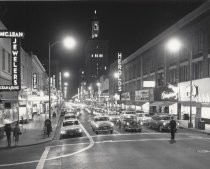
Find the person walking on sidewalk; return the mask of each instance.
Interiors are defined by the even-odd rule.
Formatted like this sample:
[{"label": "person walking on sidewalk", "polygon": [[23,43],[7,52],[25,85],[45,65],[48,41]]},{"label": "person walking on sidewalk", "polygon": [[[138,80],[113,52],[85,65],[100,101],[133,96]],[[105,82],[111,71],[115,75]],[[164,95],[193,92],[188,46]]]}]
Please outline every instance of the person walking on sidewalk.
[{"label": "person walking on sidewalk", "polygon": [[176,128],[176,121],[175,121],[173,116],[172,115],[170,123],[171,135],[171,141],[175,141],[175,134],[177,129]]},{"label": "person walking on sidewalk", "polygon": [[11,133],[12,129],[10,124],[6,124],[5,127],[5,131],[7,139],[8,147],[12,146],[11,145]]},{"label": "person walking on sidewalk", "polygon": [[13,132],[13,137],[15,141],[15,146],[17,146],[19,141],[19,135],[22,134],[21,132],[18,124],[16,124]]},{"label": "person walking on sidewalk", "polygon": [[48,119],[46,120],[45,121],[45,126],[47,130],[47,134],[49,138],[49,136],[51,131],[52,131],[51,121],[52,120]]}]

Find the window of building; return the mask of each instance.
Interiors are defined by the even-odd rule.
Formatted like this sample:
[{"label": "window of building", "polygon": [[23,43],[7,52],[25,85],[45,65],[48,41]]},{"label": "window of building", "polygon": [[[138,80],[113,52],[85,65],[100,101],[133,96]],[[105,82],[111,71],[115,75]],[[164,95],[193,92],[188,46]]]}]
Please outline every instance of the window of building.
[{"label": "window of building", "polygon": [[5,49],[3,49],[2,52],[2,66],[3,70],[6,70],[5,59],[6,61],[5,56]]},{"label": "window of building", "polygon": [[193,77],[191,78],[196,79],[201,79],[202,77],[202,61],[197,61],[199,62],[193,63]]},{"label": "window of building", "polygon": [[180,82],[188,81],[189,79],[188,69],[188,65],[183,65],[185,66],[180,66],[179,76]]},{"label": "window of building", "polygon": [[210,76],[210,58],[208,58],[208,76]]},{"label": "window of building", "polygon": [[178,70],[174,68],[174,69],[169,70],[169,82],[172,83],[176,83],[177,75],[177,71],[175,70]]},{"label": "window of building", "polygon": [[12,54],[8,53],[8,72],[11,73],[11,55]]}]

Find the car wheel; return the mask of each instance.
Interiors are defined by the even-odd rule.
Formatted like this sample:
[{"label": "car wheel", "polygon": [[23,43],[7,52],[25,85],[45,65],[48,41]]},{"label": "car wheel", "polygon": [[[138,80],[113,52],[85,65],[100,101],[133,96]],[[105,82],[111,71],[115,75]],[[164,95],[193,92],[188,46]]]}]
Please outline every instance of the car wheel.
[{"label": "car wheel", "polygon": [[98,131],[94,132],[97,134],[98,134]]},{"label": "car wheel", "polygon": [[113,130],[111,130],[110,133],[113,134]]},{"label": "car wheel", "polygon": [[163,127],[161,126],[159,126],[158,129],[159,132],[162,132],[163,131]]},{"label": "car wheel", "polygon": [[142,132],[142,129],[137,130],[140,132]]}]

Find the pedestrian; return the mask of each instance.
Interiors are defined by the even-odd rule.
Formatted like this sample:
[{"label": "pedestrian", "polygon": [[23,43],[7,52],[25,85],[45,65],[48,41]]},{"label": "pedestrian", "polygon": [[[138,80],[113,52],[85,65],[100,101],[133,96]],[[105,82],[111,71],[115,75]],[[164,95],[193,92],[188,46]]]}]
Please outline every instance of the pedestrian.
[{"label": "pedestrian", "polygon": [[175,134],[177,129],[176,128],[176,121],[175,121],[173,116],[172,115],[170,123],[171,137],[171,141],[175,141]]},{"label": "pedestrian", "polygon": [[46,130],[47,128],[47,133],[48,137],[49,137],[51,130],[52,132],[51,120],[49,119],[48,118],[45,122]]},{"label": "pedestrian", "polygon": [[11,133],[12,129],[10,124],[6,124],[5,127],[5,131],[7,139],[8,147],[12,146],[11,145]]},{"label": "pedestrian", "polygon": [[15,146],[17,146],[19,141],[19,135],[22,134],[19,127],[18,122],[15,126],[13,133],[13,137],[15,141]]},{"label": "pedestrian", "polygon": [[121,128],[121,120],[118,120],[118,124],[120,130]]}]

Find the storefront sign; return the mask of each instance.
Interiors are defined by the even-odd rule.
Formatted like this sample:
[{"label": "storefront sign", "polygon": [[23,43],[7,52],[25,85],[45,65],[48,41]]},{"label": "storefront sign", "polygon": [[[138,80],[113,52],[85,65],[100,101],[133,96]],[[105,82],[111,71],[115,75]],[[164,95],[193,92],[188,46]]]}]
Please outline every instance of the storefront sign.
[{"label": "storefront sign", "polygon": [[33,73],[33,89],[37,89],[37,74],[35,73]]},{"label": "storefront sign", "polygon": [[19,91],[21,88],[21,84],[20,67],[20,38],[22,38],[24,37],[24,33],[23,32],[7,31],[0,31],[0,38],[11,38],[11,46],[12,64],[12,85],[0,85],[0,90],[3,91]]},{"label": "storefront sign", "polygon": [[118,53],[118,92],[122,92],[122,53]]},{"label": "storefront sign", "polygon": [[143,87],[150,87],[154,88],[155,86],[155,81],[143,81]]},{"label": "storefront sign", "polygon": [[[210,78],[203,78],[205,79],[193,80],[192,83],[192,100],[193,102],[202,103],[210,103]],[[190,82],[181,82],[183,83],[179,83],[180,99],[180,101],[190,101]]]},{"label": "storefront sign", "polygon": [[121,96],[121,100],[128,101],[130,100],[130,92],[125,92],[127,93],[122,93]]},{"label": "storefront sign", "polygon": [[161,87],[155,89],[154,97],[155,101],[177,101],[178,99],[178,91],[179,93],[178,87],[171,84],[167,84],[169,85]]},{"label": "storefront sign", "polygon": [[135,101],[140,101],[145,102],[149,101],[150,94],[149,90],[138,90],[140,91],[135,91]]}]

